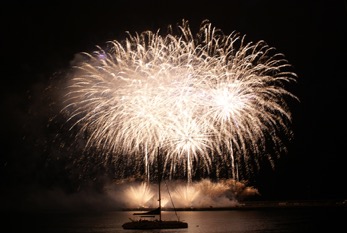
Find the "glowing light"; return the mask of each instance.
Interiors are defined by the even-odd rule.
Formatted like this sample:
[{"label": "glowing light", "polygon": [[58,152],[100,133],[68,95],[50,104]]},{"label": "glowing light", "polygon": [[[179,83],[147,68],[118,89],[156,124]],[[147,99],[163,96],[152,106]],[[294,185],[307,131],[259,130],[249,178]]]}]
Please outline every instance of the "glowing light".
[{"label": "glowing light", "polygon": [[139,185],[133,185],[127,188],[125,191],[126,196],[128,197],[128,201],[133,205],[136,205],[132,207],[139,207],[143,208],[147,207],[152,203],[149,203],[152,198],[153,198],[154,194],[155,193],[151,191],[151,187],[149,187],[146,183],[142,183]]},{"label": "glowing light", "polygon": [[[163,208],[199,208],[222,207],[231,207],[239,205],[239,200],[242,200],[252,196],[259,195],[258,190],[252,187],[247,187],[244,183],[236,181],[232,179],[223,180],[218,182],[213,182],[208,179],[204,179],[197,182],[195,181],[189,185],[185,182],[179,181],[169,181],[164,183],[169,186],[170,193],[165,191],[166,188],[163,185],[162,190],[161,203]],[[133,182],[127,182],[127,186],[113,186],[114,189],[120,190],[124,189],[125,197],[117,199],[127,208],[156,208],[158,204],[158,194],[149,190],[157,190],[157,184],[148,184]]]},{"label": "glowing light", "polygon": [[[269,47],[264,41],[245,43],[245,38],[236,33],[226,35],[207,21],[203,22],[198,33],[194,36],[190,29],[187,21],[183,21],[178,32],[174,33],[171,27],[167,35],[162,35],[158,32],[147,31],[139,34],[131,35],[124,41],[111,41],[107,50],[101,48],[92,53],[84,53],[85,59],[76,66],[69,82],[63,112],[68,115],[68,122],[72,122],[72,128],[77,127],[81,135],[87,135],[86,148],[96,148],[115,157],[126,156],[133,159],[134,163],[150,165],[155,164],[158,146],[164,157],[164,174],[172,177],[186,175],[189,183],[193,181],[194,171],[202,168],[209,173],[213,170],[220,171],[223,166],[228,166],[234,179],[236,175],[236,168],[249,174],[259,166],[259,161],[265,159],[271,162],[286,148],[281,139],[292,136],[290,128],[291,116],[286,99],[290,98],[297,99],[294,95],[286,90],[286,84],[296,81],[296,74],[290,71],[290,65],[281,54],[276,53],[274,48]],[[267,145],[271,145],[272,151],[266,153]],[[122,168],[131,170],[131,166]],[[212,162],[216,160],[223,161],[218,163]],[[218,177],[220,172],[215,172]]]},{"label": "glowing light", "polygon": [[192,207],[194,206],[193,203],[195,199],[199,196],[200,191],[198,190],[193,186],[188,186],[188,185],[186,186],[180,186],[176,187],[175,191],[175,195],[174,197],[176,201],[174,202],[177,203],[179,205],[181,205],[186,208]]}]

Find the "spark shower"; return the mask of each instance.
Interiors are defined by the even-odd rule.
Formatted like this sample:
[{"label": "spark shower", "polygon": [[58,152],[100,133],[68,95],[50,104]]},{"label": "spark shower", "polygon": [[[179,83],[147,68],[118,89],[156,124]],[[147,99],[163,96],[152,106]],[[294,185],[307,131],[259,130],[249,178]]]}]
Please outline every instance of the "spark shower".
[{"label": "spark shower", "polygon": [[202,22],[197,33],[193,34],[187,21],[183,20],[176,28],[169,26],[167,33],[148,31],[133,34],[128,33],[126,39],[110,41],[104,48],[98,46],[96,51],[89,53],[82,53],[83,58],[73,68],[68,78],[63,111],[72,127],[79,132],[76,137],[82,137],[86,139],[85,149],[96,151],[105,155],[105,159],[110,157],[124,178],[136,175],[149,181],[152,177],[152,171],[156,165],[158,149],[163,159],[163,176],[169,179],[186,179],[189,184],[197,177],[231,178],[235,180],[250,174],[260,167],[262,161],[267,161],[274,167],[274,162],[286,149],[285,141],[292,137],[290,126],[292,119],[287,100],[298,98],[286,88],[298,79],[283,54],[277,53],[275,48],[269,46],[263,40],[256,43],[246,41],[245,37],[235,32],[224,34],[221,29],[216,28],[207,20]]}]

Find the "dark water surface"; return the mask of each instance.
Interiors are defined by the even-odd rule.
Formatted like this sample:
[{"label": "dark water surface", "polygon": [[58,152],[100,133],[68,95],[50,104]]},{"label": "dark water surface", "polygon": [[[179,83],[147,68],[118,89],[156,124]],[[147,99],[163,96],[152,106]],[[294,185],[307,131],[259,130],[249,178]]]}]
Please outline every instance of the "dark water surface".
[{"label": "dark water surface", "polygon": [[[189,225],[187,229],[170,230],[125,230],[120,226],[130,218],[134,218],[132,211],[97,212],[81,213],[54,213],[50,212],[32,213],[2,213],[1,216],[3,224],[1,232],[11,233],[32,232],[39,233],[43,232],[48,233],[111,233],[126,232],[130,233],[139,232],[174,232],[197,233],[224,233],[228,232],[243,233],[270,232],[286,232],[290,233],[301,232],[330,232],[346,232],[347,228],[347,212],[346,208],[300,208],[278,209],[238,210],[206,211],[179,211],[177,213],[181,220],[188,222]],[[163,219],[176,219],[175,212],[169,211],[163,213]]]}]

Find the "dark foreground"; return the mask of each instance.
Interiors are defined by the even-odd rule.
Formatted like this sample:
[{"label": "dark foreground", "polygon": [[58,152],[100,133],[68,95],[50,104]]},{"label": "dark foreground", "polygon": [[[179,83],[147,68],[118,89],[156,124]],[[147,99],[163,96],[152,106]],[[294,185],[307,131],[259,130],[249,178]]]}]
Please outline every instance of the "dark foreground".
[{"label": "dark foreground", "polygon": [[[346,205],[342,203],[326,202],[254,202],[250,203],[244,203],[238,207],[226,208],[206,208],[198,209],[194,208],[187,210],[180,209],[177,213],[180,219],[188,224],[188,228],[171,230],[169,229],[153,231],[148,229],[145,233],[153,232],[212,233],[254,233],[265,232],[288,233],[346,232],[347,212]],[[141,232],[138,230],[126,230],[122,228],[123,224],[129,221],[135,211],[113,211],[103,212],[97,211],[67,212],[46,210],[34,213],[30,212],[1,212],[1,218],[3,223],[0,227],[0,232],[13,233],[26,233],[30,232],[41,233],[118,233],[125,232],[130,233]],[[175,219],[175,211],[164,211],[162,218],[169,221]]]}]

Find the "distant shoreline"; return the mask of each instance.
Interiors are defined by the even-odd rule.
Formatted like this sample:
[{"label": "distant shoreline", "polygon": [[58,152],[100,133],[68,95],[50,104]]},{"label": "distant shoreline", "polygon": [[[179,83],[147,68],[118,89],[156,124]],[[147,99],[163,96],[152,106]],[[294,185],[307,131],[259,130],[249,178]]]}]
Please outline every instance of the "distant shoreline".
[{"label": "distant shoreline", "polygon": [[[223,207],[216,207],[212,206],[206,207],[198,207],[176,208],[171,208],[163,207],[162,210],[165,211],[212,211],[235,210],[246,210],[269,209],[285,209],[296,208],[294,209],[301,208],[347,208],[347,200],[343,201],[254,201],[242,202],[237,205],[233,206]],[[123,208],[123,211],[146,211],[151,210],[151,208]]]},{"label": "distant shoreline", "polygon": [[[320,210],[322,209],[343,211],[344,214],[347,210],[347,200],[303,200],[295,201],[289,200],[291,201],[251,201],[239,202],[238,204],[231,206],[214,206],[192,207],[183,208],[181,207],[176,208],[170,207],[163,207],[161,211],[233,211],[270,210],[293,210],[297,209],[308,210]],[[71,208],[64,208],[66,207],[59,208],[48,206],[36,206],[34,209],[33,206],[22,206],[19,209],[18,206],[12,206],[12,208],[0,208],[0,215],[16,214],[31,213],[41,213],[45,214],[50,213],[58,213],[99,212],[122,211],[127,211],[140,212],[153,210],[153,208],[127,208],[115,207],[105,208],[105,206],[99,207],[94,205],[92,206],[71,206]]]}]

